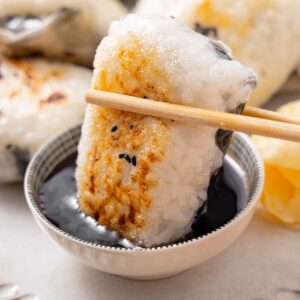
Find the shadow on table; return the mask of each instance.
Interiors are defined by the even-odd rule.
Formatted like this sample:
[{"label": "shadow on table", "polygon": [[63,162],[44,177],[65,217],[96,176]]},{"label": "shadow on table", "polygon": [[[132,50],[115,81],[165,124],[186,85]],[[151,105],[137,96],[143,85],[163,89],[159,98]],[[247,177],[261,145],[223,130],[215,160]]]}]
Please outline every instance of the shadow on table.
[{"label": "shadow on table", "polygon": [[12,209],[16,212],[21,211],[19,212],[24,212],[24,209],[29,211],[29,209],[26,202],[23,190],[23,183],[15,183],[13,184],[0,184],[0,197],[1,205],[2,209],[10,210]]}]

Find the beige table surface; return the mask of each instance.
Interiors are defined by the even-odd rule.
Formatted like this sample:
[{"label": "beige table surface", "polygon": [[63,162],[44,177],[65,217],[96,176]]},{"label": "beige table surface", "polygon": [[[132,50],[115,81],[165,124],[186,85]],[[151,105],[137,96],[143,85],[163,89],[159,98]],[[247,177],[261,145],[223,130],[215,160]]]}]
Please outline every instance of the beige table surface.
[{"label": "beige table surface", "polygon": [[[21,185],[0,186],[0,285],[9,282],[17,283],[23,293],[32,293],[46,300],[77,300],[144,299],[214,299],[289,300],[300,299],[300,294],[287,295],[287,291],[279,289],[300,289],[300,231],[292,231],[266,221],[257,213],[243,235],[229,248],[219,256],[198,267],[172,278],[158,281],[146,282],[132,281],[102,273],[84,266],[76,261],[45,236],[33,219],[26,204]],[[273,106],[277,103],[275,99]]]}]

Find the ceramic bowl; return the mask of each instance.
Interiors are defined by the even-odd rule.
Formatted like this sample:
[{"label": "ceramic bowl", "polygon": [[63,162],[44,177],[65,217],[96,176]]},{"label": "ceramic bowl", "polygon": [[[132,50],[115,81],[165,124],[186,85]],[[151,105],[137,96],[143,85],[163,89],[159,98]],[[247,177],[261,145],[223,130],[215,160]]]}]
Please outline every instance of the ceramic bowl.
[{"label": "ceramic bowl", "polygon": [[245,207],[230,221],[220,228],[204,236],[168,246],[157,247],[148,249],[138,248],[130,249],[97,245],[77,238],[59,229],[48,220],[43,213],[39,201],[39,191],[45,180],[58,165],[65,159],[76,152],[80,134],[80,126],[70,129],[56,137],[43,146],[33,158],[27,170],[24,186],[26,198],[31,211],[38,224],[47,235],[60,246],[83,263],[100,271],[135,279],[155,279],[169,277],[194,267],[214,257],[226,249],[231,243],[235,241],[244,230],[251,219],[262,191],[264,174],[262,160],[249,139],[246,135],[235,133],[232,139],[227,155],[236,162],[243,171],[249,195]]}]

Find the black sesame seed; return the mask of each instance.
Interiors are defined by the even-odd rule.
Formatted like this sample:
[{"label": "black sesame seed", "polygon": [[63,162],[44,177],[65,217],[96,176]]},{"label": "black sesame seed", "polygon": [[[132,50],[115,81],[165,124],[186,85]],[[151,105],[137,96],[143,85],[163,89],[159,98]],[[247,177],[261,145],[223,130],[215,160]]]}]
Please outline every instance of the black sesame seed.
[{"label": "black sesame seed", "polygon": [[3,77],[3,74],[1,73],[1,69],[0,72],[0,79],[4,78]]},{"label": "black sesame seed", "polygon": [[7,144],[6,147],[7,151],[8,150],[12,148],[12,144]]},{"label": "black sesame seed", "polygon": [[116,125],[111,128],[111,132],[114,132],[118,130],[118,126]]},{"label": "black sesame seed", "polygon": [[143,98],[146,99],[150,99],[145,95]]},{"label": "black sesame seed", "polygon": [[131,163],[131,159],[129,155],[125,153],[121,153],[123,154],[119,154],[119,158],[121,159],[125,159],[128,163]]},{"label": "black sesame seed", "polygon": [[133,129],[133,127],[135,126],[131,125],[130,124],[129,129]]},{"label": "black sesame seed", "polygon": [[137,165],[137,160],[136,156],[133,156],[131,160],[132,161],[132,165],[135,166]]},{"label": "black sesame seed", "polygon": [[129,155],[125,155],[124,159],[129,163],[131,163],[131,159]]}]

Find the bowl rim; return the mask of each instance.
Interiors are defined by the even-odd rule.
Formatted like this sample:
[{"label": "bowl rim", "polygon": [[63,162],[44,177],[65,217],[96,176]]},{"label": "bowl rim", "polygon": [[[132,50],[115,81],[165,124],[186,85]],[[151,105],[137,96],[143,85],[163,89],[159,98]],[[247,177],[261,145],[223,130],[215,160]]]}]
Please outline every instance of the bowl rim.
[{"label": "bowl rim", "polygon": [[217,236],[228,230],[232,227],[248,214],[257,203],[262,193],[264,182],[264,165],[261,156],[248,135],[238,132],[234,132],[233,138],[237,137],[245,143],[253,154],[255,159],[255,164],[258,171],[258,175],[256,178],[256,188],[254,193],[245,207],[230,220],[222,226],[202,236],[174,244],[158,246],[147,248],[138,247],[132,248],[126,248],[101,245],[78,238],[62,230],[49,221],[38,206],[33,196],[29,191],[32,183],[33,174],[36,172],[35,167],[37,163],[44,154],[49,146],[65,135],[81,127],[81,125],[76,125],[58,134],[50,139],[39,148],[32,158],[28,166],[25,174],[23,187],[26,200],[33,216],[57,234],[72,242],[98,250],[111,253],[124,253],[128,254],[155,253],[169,251],[175,251],[181,248],[189,247],[209,239],[213,236]]}]

